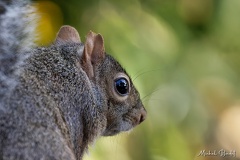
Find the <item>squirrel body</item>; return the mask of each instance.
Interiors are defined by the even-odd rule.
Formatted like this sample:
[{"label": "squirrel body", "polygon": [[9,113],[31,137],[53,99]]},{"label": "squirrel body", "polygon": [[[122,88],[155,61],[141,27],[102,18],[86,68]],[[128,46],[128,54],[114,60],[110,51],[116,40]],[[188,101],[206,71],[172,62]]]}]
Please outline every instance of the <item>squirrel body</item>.
[{"label": "squirrel body", "polygon": [[[15,81],[12,88],[2,87],[0,89],[4,94],[0,104],[0,159],[30,159],[58,159],[81,160],[89,145],[93,143],[99,136],[111,136],[131,129],[145,120],[146,112],[143,106],[138,92],[126,72],[114,58],[105,53],[103,37],[99,34],[89,32],[86,38],[86,43],[81,43],[79,33],[72,27],[68,26],[63,26],[58,33],[55,41],[50,47],[38,47],[34,49],[30,48],[22,53],[13,52],[8,54],[20,56],[28,55],[24,59],[16,58],[17,62],[20,71],[18,74],[10,73],[5,73],[5,70],[1,68],[1,72]],[[6,39],[0,37],[0,42]]]}]

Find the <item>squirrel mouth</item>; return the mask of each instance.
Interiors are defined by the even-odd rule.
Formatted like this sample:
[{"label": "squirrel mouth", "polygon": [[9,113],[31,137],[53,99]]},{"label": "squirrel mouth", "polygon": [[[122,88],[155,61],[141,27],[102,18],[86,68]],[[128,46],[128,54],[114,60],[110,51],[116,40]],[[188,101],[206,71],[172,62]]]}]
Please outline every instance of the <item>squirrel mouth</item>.
[{"label": "squirrel mouth", "polygon": [[130,130],[136,126],[137,124],[136,125],[128,122],[129,121],[122,121],[122,122],[119,126],[119,123],[117,126],[111,125],[108,127],[106,129],[103,133],[102,136],[113,136],[120,133],[121,132],[125,132]]},{"label": "squirrel mouth", "polygon": [[103,132],[102,136],[113,136],[121,132],[118,130],[107,130]]}]

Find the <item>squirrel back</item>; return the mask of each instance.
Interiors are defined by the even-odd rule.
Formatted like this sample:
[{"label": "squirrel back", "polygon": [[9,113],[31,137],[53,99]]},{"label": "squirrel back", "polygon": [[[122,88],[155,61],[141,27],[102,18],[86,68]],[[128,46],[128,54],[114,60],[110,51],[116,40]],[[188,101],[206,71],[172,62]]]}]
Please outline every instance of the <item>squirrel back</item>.
[{"label": "squirrel back", "polygon": [[[8,53],[16,56],[18,62],[21,59],[20,72],[15,74],[15,70],[5,73],[6,77],[10,77],[15,81],[15,85],[9,90],[5,94],[0,107],[0,159],[60,159],[81,160],[89,145],[93,143],[99,136],[112,136],[124,131],[128,131],[145,120],[146,116],[146,112],[140,98],[139,94],[127,73],[116,60],[105,52],[103,36],[89,31],[85,43],[81,42],[79,34],[73,27],[67,26],[63,26],[59,31],[55,41],[50,47],[38,47],[27,51],[20,49],[15,49],[13,53]],[[19,58],[18,55],[28,55],[24,59]],[[2,66],[1,72],[9,71]],[[10,61],[6,65],[12,64]]]}]

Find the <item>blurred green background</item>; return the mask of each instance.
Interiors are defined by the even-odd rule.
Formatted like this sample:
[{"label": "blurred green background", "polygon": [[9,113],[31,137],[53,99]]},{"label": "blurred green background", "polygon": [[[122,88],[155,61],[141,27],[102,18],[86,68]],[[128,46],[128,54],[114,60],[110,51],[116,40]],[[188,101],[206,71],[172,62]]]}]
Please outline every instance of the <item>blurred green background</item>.
[{"label": "blurred green background", "polygon": [[129,73],[141,95],[144,104],[148,112],[147,120],[130,133],[123,133],[117,136],[99,139],[91,148],[89,154],[85,156],[85,160],[189,160],[204,160],[237,159],[232,156],[198,156],[202,150],[211,151],[223,149],[227,152],[236,151],[236,156],[240,156],[240,37],[240,0],[234,0],[117,0],[90,0],[86,1],[76,0],[62,0],[42,1],[35,2],[40,19],[38,26],[39,45],[47,45],[53,41],[57,32],[61,25],[66,24],[74,26],[79,31],[82,41],[85,41],[85,36],[89,30],[102,34],[104,38],[106,51],[117,59]]}]

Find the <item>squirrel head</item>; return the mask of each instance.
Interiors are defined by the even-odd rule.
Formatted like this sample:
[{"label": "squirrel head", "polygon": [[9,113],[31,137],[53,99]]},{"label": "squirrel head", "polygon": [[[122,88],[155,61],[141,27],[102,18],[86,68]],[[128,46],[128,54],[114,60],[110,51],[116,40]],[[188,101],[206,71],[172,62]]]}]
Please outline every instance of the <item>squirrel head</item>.
[{"label": "squirrel head", "polygon": [[[87,36],[83,51],[80,55],[80,63],[81,67],[87,75],[89,80],[92,85],[93,92],[95,93],[98,105],[101,109],[100,110],[102,117],[106,123],[105,125],[105,130],[101,134],[104,136],[109,136],[117,134],[123,131],[127,131],[131,129],[145,120],[146,116],[146,111],[142,103],[138,92],[134,86],[130,77],[118,62],[112,57],[105,52],[104,43],[103,37],[99,34],[94,33],[90,31]],[[63,26],[60,30],[58,34],[57,38],[55,42],[58,44],[69,42],[80,43],[80,37],[77,31],[73,27],[67,26]]]},{"label": "squirrel head", "polygon": [[142,103],[138,92],[134,86],[130,78],[126,72],[116,60],[112,57],[107,54],[102,64],[99,66],[97,75],[97,82],[102,89],[104,89],[105,104],[107,108],[106,116],[107,118],[107,125],[106,129],[103,134],[105,136],[109,136],[117,134],[120,132],[130,130],[137,125],[144,121],[146,117],[146,111]]}]

